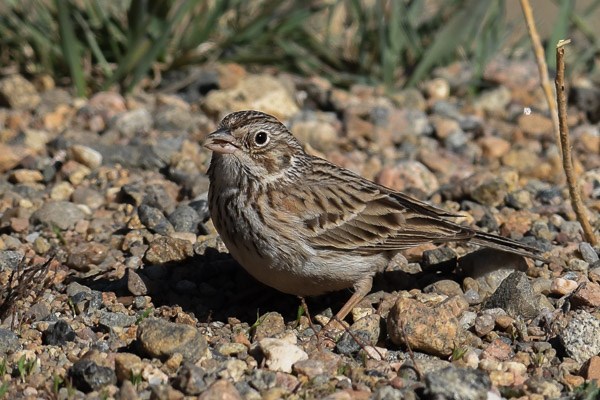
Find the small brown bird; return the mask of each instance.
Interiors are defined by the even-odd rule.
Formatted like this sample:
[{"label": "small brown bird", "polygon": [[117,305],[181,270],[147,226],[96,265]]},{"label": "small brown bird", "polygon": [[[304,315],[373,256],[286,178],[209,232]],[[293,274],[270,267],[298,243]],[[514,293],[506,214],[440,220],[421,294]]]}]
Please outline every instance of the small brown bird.
[{"label": "small brown bird", "polygon": [[325,160],[306,153],[296,138],[275,117],[256,111],[242,111],[229,114],[219,124],[217,130],[209,135],[204,146],[213,151],[210,169],[209,207],[214,225],[231,254],[250,274],[263,283],[284,292],[304,297],[349,288],[355,289],[353,294],[336,316],[342,320],[371,289],[374,274],[384,269],[395,252],[426,243],[441,243],[453,241],[470,241],[480,245],[539,259],[535,249],[512,240],[459,225],[447,219],[455,215],[375,183]]}]

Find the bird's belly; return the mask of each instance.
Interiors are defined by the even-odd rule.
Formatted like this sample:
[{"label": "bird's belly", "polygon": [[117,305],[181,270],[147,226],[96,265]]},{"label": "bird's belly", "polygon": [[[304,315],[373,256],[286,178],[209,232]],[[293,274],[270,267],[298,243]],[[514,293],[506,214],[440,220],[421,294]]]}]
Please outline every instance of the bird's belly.
[{"label": "bird's belly", "polygon": [[328,292],[350,288],[357,282],[366,276],[371,275],[386,266],[387,260],[382,254],[370,257],[351,255],[346,252],[340,252],[333,258],[329,253],[326,258],[318,253],[306,259],[278,248],[276,255],[258,254],[252,245],[242,245],[238,243],[228,243],[224,240],[233,258],[251,275],[259,281],[282,292],[302,296],[311,296],[323,294]]}]

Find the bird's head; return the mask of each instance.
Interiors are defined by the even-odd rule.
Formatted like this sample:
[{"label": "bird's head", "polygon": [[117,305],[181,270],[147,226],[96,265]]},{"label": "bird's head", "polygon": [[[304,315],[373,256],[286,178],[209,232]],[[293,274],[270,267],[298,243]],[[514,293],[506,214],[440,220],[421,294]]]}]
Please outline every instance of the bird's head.
[{"label": "bird's head", "polygon": [[273,116],[257,111],[239,111],[227,115],[219,124],[216,131],[209,134],[204,144],[205,147],[213,151],[213,157],[209,174],[221,173],[244,173],[255,179],[269,181],[286,176],[305,158],[306,154],[297,140],[284,125]]}]

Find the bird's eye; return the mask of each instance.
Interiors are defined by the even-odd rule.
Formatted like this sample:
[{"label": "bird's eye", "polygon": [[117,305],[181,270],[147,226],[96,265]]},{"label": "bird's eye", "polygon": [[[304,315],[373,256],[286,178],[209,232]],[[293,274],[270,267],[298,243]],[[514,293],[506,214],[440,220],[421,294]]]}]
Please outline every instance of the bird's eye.
[{"label": "bird's eye", "polygon": [[255,134],[254,139],[255,144],[260,147],[265,146],[269,141],[269,137],[266,131],[260,131]]}]

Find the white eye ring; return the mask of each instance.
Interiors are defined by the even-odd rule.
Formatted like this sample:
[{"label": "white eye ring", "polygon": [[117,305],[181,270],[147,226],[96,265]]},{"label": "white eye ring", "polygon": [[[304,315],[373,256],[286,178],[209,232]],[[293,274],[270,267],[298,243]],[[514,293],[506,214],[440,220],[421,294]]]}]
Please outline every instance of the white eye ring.
[{"label": "white eye ring", "polygon": [[254,136],[254,142],[258,147],[262,147],[268,144],[270,140],[270,138],[267,132],[265,131],[258,131]]}]

